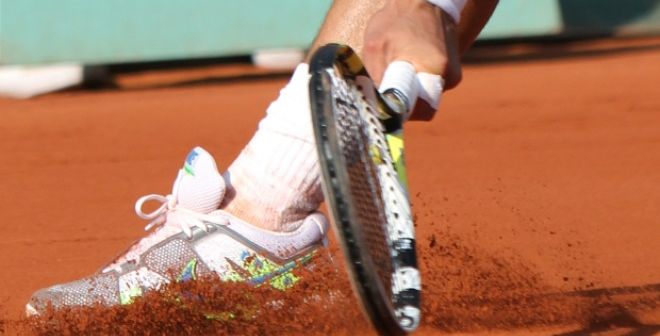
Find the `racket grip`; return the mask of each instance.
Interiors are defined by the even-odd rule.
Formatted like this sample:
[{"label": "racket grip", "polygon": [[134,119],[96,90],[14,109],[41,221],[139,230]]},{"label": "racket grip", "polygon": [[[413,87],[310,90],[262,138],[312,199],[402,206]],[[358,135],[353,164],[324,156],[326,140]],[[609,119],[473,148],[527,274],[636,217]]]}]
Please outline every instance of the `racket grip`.
[{"label": "racket grip", "polygon": [[387,68],[383,76],[379,90],[382,94],[390,100],[389,103],[394,104],[396,109],[404,114],[404,120],[407,120],[415,106],[417,99],[420,98],[427,102],[434,110],[438,108],[443,87],[444,81],[441,76],[428,73],[417,73],[414,66],[409,62],[405,61],[393,61]]}]

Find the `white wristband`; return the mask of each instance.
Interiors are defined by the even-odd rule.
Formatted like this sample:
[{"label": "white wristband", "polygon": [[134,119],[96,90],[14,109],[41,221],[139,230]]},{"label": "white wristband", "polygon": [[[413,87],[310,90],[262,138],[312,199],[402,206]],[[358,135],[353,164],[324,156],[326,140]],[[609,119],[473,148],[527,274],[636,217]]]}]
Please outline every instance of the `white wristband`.
[{"label": "white wristband", "polygon": [[445,12],[452,17],[455,23],[458,24],[460,20],[460,15],[462,11],[466,4],[467,0],[426,0],[429,2],[440,8]]}]

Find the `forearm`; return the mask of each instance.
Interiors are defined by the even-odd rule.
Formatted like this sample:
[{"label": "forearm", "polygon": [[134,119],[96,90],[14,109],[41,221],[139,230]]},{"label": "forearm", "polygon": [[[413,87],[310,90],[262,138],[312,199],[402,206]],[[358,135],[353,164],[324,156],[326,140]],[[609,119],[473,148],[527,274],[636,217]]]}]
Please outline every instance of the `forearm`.
[{"label": "forearm", "polygon": [[[394,2],[399,4],[418,0],[335,0],[317,37],[311,48],[312,51],[321,45],[332,42],[351,45],[360,55],[362,50],[364,31],[370,17],[387,3]],[[499,0],[468,0],[462,13],[460,23],[455,29],[458,38],[460,55],[464,54],[470,47],[491,16]]]},{"label": "forearm", "polygon": [[364,32],[369,20],[388,0],[334,0],[330,9],[319,32],[310,49],[310,55],[319,47],[328,43],[337,43],[349,45],[353,49],[361,55],[364,41]]},{"label": "forearm", "polygon": [[[423,8],[425,3],[429,3],[436,4],[432,7],[439,8],[445,11],[445,20],[437,24],[445,24],[445,30],[450,30],[449,34],[453,36],[458,42],[458,49],[461,55],[465,53],[471,46],[488,21],[500,0],[466,0],[462,1],[442,0],[387,0],[388,5],[394,4],[403,8],[407,7],[420,6]],[[458,25],[453,24],[458,21],[460,21]],[[433,9],[425,9],[430,12]]]},{"label": "forearm", "polygon": [[460,22],[457,28],[460,55],[463,55],[472,45],[481,31],[488,21],[492,14],[498,3],[498,0],[468,0],[462,13]]}]

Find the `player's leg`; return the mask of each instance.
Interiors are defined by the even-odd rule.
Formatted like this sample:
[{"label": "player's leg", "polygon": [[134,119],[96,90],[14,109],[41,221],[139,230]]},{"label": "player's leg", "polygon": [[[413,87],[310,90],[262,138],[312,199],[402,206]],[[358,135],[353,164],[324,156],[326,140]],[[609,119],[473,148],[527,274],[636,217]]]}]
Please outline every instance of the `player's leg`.
[{"label": "player's leg", "polygon": [[[320,178],[309,112],[308,84],[309,78],[307,64],[301,64],[297,68],[288,85],[280,92],[280,96],[269,106],[265,117],[259,124],[258,130],[239,156],[231,165],[225,175],[228,185],[228,194],[222,206],[225,210],[253,224],[265,229],[279,231],[290,231],[296,229],[303,218],[316,209],[322,200]],[[332,42],[358,46],[362,44],[363,34],[368,18],[382,6],[385,0],[335,0],[313,45],[312,50],[321,45]]]}]

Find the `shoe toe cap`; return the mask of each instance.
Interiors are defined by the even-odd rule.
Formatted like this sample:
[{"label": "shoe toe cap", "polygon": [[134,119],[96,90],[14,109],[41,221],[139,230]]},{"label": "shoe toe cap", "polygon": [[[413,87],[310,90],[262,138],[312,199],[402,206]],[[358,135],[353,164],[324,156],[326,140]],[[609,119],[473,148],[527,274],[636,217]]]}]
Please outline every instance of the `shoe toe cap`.
[{"label": "shoe toe cap", "polygon": [[48,288],[42,289],[34,293],[26,306],[26,313],[29,315],[38,315],[43,313],[47,310],[49,306],[55,309],[60,309],[69,307],[84,306],[92,305],[98,303],[106,305],[113,305],[119,303],[119,295],[117,282],[115,276],[109,276],[99,275],[99,276],[87,278],[72,282],[53,286]]}]

